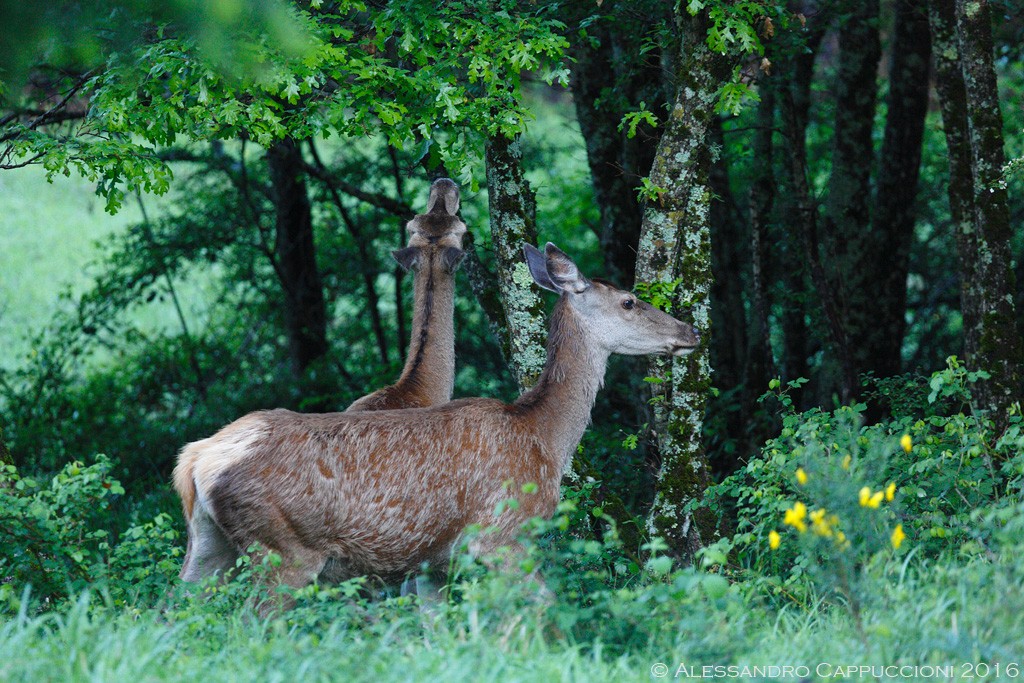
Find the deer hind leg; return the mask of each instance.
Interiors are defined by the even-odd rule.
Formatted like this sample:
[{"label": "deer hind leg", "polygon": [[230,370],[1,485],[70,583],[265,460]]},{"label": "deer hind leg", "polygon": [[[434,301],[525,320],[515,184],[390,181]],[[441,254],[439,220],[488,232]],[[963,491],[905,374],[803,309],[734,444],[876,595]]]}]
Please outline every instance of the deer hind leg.
[{"label": "deer hind leg", "polygon": [[554,594],[547,586],[537,566],[528,572],[521,569],[521,562],[526,556],[526,551],[522,543],[517,540],[507,541],[507,537],[497,533],[483,535],[470,544],[469,550],[472,555],[477,558],[487,567],[489,571],[503,573],[509,575],[521,575],[525,584],[535,589],[535,597],[542,602],[550,604],[554,602]]},{"label": "deer hind leg", "polygon": [[403,580],[400,590],[401,596],[417,595],[422,603],[436,604],[444,601],[443,587],[446,583],[427,569],[414,576],[410,575]]},{"label": "deer hind leg", "polygon": [[235,568],[240,552],[231,542],[204,506],[198,500],[189,527],[187,552],[179,578],[189,582],[197,582],[219,573],[222,578],[227,578],[230,571]]},{"label": "deer hind leg", "polygon": [[[268,597],[260,603],[258,610],[262,617],[280,611],[286,611],[294,607],[296,602],[289,589],[301,589],[314,582],[323,570],[327,560],[325,554],[305,549],[280,552],[270,550],[282,558],[280,565],[272,569],[267,581]],[[268,551],[263,551],[263,557]]]}]

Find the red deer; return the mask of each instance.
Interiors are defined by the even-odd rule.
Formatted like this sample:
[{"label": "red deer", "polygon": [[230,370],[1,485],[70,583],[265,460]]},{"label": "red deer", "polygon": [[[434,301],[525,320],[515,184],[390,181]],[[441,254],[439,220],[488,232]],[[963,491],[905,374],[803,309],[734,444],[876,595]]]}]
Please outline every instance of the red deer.
[{"label": "red deer", "polygon": [[[544,253],[528,244],[524,249],[529,270],[538,285],[561,294],[551,317],[546,364],[537,385],[510,404],[487,398],[468,398],[429,408],[363,413],[299,414],[282,409],[248,414],[209,438],[185,446],[173,475],[188,524],[188,549],[180,577],[191,582],[232,568],[241,552],[256,543],[282,557],[275,579],[292,586],[304,586],[316,579],[333,582],[369,573],[394,583],[427,565],[443,569],[466,527],[476,523],[495,531],[475,537],[469,549],[478,556],[514,543],[523,522],[535,516],[549,517],[557,507],[560,481],[585,430],[610,354],[689,354],[699,343],[698,331],[611,285],[585,278],[568,256],[549,242]],[[519,498],[519,507],[509,506],[495,518],[496,504],[511,497]]]},{"label": "red deer", "polygon": [[414,271],[414,305],[412,331],[404,369],[398,382],[358,399],[345,412],[386,410],[433,406],[449,401],[453,390],[455,369],[453,320],[454,302],[454,275],[464,256],[461,245],[467,227],[456,215],[460,207],[459,188],[452,180],[441,178],[432,183],[426,213],[415,216],[406,226],[409,237],[408,247],[394,252],[395,258],[404,269]]}]

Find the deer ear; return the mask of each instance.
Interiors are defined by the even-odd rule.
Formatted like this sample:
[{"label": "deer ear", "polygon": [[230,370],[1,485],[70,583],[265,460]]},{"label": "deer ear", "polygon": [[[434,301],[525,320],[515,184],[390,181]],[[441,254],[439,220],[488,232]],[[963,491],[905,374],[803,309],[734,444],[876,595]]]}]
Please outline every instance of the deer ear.
[{"label": "deer ear", "polygon": [[463,250],[453,247],[447,247],[443,249],[441,256],[443,265],[448,273],[453,273],[458,269],[466,255]]},{"label": "deer ear", "polygon": [[590,280],[583,276],[571,258],[559,249],[552,243],[548,242],[545,248],[546,271],[552,281],[560,291],[568,291],[576,294],[580,294],[590,288],[592,284]]},{"label": "deer ear", "polygon": [[426,213],[443,212],[453,216],[458,213],[460,206],[460,195],[458,185],[448,178],[439,178],[432,183],[430,191]]},{"label": "deer ear", "polygon": [[523,247],[527,265],[534,280],[540,287],[557,293],[561,293],[561,289],[553,282],[548,274],[545,255],[533,245],[526,243]]},{"label": "deer ear", "polygon": [[416,266],[419,254],[419,247],[407,247],[392,252],[392,255],[402,268],[406,271],[412,270]]}]

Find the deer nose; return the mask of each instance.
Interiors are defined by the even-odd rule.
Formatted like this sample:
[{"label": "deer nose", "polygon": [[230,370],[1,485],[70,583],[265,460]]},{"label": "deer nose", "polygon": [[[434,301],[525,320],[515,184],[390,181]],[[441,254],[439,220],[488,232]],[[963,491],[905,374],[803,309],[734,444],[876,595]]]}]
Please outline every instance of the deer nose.
[{"label": "deer nose", "polygon": [[697,341],[700,341],[701,337],[701,334],[700,329],[694,326],[693,328],[692,326],[692,331],[694,336]]}]

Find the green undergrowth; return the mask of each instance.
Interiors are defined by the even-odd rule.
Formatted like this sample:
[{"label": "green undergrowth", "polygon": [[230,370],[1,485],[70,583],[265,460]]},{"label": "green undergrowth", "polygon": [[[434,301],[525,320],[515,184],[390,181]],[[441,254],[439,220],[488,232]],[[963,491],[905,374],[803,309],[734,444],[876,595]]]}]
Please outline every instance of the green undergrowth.
[{"label": "green undergrowth", "polygon": [[293,609],[275,609],[280,592],[266,587],[277,558],[257,553],[240,561],[235,580],[223,584],[183,585],[177,578],[185,541],[179,516],[164,511],[166,497],[130,503],[107,458],[71,463],[49,478],[34,478],[5,466],[0,483],[0,681],[169,681],[197,677],[214,681],[268,680],[637,681],[707,677],[759,680],[1013,680],[1024,656],[1024,593],[1019,589],[1024,570],[1024,434],[1016,412],[1003,433],[968,409],[970,384],[979,378],[951,358],[946,369],[927,378],[887,423],[865,424],[860,405],[797,413],[788,397],[789,387],[776,382],[765,402],[780,409],[781,430],[746,467],[711,489],[706,503],[730,519],[735,533],[707,546],[692,566],[680,566],[657,537],[634,549],[621,542],[617,525],[591,497],[591,484],[568,490],[554,519],[533,521],[524,531],[524,553],[495,572],[463,552],[456,553],[442,600],[422,601],[365,578],[290,592]]}]

